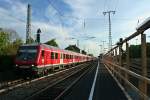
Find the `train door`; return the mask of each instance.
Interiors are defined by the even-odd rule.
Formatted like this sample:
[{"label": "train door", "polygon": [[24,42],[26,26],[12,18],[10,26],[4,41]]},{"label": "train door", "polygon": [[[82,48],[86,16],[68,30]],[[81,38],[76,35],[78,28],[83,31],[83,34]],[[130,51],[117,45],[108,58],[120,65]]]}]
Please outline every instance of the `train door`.
[{"label": "train door", "polygon": [[47,64],[51,64],[49,62],[50,56],[50,52],[49,51],[45,51],[45,66]]},{"label": "train door", "polygon": [[42,65],[46,66],[45,65],[45,56],[44,58],[45,54],[44,50],[43,49],[41,54],[42,58]]},{"label": "train door", "polygon": [[55,55],[53,51],[51,53],[51,64],[54,64]]},{"label": "train door", "polygon": [[63,55],[64,54],[60,53],[60,64],[63,64]]},{"label": "train door", "polygon": [[72,58],[73,56],[72,60],[73,58],[73,64],[75,61],[75,56],[73,54]]}]

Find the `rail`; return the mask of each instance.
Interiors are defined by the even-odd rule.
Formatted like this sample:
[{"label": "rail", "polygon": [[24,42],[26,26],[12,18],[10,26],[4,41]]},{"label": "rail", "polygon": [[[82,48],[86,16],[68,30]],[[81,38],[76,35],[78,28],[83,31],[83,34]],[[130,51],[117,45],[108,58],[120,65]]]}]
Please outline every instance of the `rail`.
[{"label": "rail", "polygon": [[[118,81],[123,85],[126,90],[130,87],[135,91],[137,92],[140,100],[146,100],[150,99],[148,91],[148,86],[150,86],[150,79],[148,76],[148,72],[149,72],[147,68],[147,54],[146,50],[147,50],[146,38],[146,34],[144,34],[145,31],[150,28],[150,19],[148,19],[137,28],[136,32],[135,32],[131,35],[128,37],[124,39],[120,38],[119,42],[115,44],[117,45],[109,51],[104,55],[103,56],[102,60],[105,65],[109,68],[114,77],[116,77]],[[130,55],[133,52],[130,52],[129,48],[129,41],[136,37],[139,36],[141,36],[141,65],[139,69],[141,69],[141,74],[140,74],[136,72],[130,70],[133,69],[131,65],[131,60],[132,62]],[[138,80],[138,84],[137,86],[132,82],[131,81],[131,77],[133,77],[137,79]],[[123,51],[123,46],[125,43],[125,49],[127,50]],[[125,63],[127,64],[124,64]]]}]

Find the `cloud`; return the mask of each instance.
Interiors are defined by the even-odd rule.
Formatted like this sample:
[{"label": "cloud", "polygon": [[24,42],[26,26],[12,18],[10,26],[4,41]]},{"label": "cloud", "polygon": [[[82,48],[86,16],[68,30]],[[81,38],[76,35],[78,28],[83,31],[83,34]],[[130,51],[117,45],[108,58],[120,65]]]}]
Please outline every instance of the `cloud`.
[{"label": "cloud", "polygon": [[16,0],[14,4],[14,1],[10,0],[6,0],[6,1],[8,4],[9,6],[10,4],[9,9],[7,9],[10,15],[11,14],[13,16],[15,16],[17,18],[25,19],[27,10],[27,4],[25,4],[17,0]]},{"label": "cloud", "polygon": [[[16,30],[24,40],[25,39],[26,23],[26,18],[27,2],[29,2],[33,4],[32,15],[32,33],[33,37],[35,35],[38,28],[41,28],[42,32],[41,34],[42,42],[45,42],[53,38],[56,38],[57,42],[59,43],[61,48],[64,48],[70,44],[76,44],[76,40],[79,39],[80,43],[80,47],[83,49],[86,48],[84,47],[92,49],[89,51],[94,53],[94,55],[98,55],[99,51],[99,46],[103,40],[108,41],[108,16],[104,17],[102,13],[104,10],[108,10],[112,7],[116,8],[115,7],[114,5],[116,4],[117,0],[110,0],[110,2],[103,0],[63,0],[60,2],[53,2],[54,6],[64,15],[60,15],[58,11],[51,6],[52,5],[44,4],[48,2],[47,1],[43,3],[43,1],[39,2],[41,0],[37,1],[36,0],[32,1],[26,0],[22,1],[20,0],[16,0],[15,2],[12,0],[4,0],[7,4],[7,6],[1,6],[0,9],[0,17],[1,21],[0,23],[1,27],[11,28]],[[112,29],[113,43],[116,43],[119,39],[121,37],[126,37],[130,35],[134,32],[135,32],[135,27],[136,29],[138,18],[141,24],[145,18],[150,16],[148,9],[150,9],[149,2],[148,0],[143,2],[144,1],[138,1],[136,0],[130,1],[131,3],[127,0],[128,1],[123,1],[118,4],[118,8],[115,15],[111,16],[112,22]],[[92,39],[86,40],[85,41],[83,37],[87,37],[85,36],[96,36],[96,39]],[[69,37],[73,37],[77,39],[72,40],[68,40],[65,38],[71,38]],[[83,26],[84,20],[85,18],[85,27]],[[40,4],[40,7],[36,4]],[[35,4],[37,5],[35,7],[34,4]],[[37,13],[38,11],[38,14],[34,14]],[[106,5],[103,4],[106,3]],[[133,6],[134,3],[134,8]],[[42,7],[44,8],[39,8]],[[106,48],[106,43],[105,46]]]},{"label": "cloud", "polygon": [[68,29],[64,28],[59,27],[61,26],[56,25],[52,25],[48,23],[42,22],[33,22],[34,27],[32,28],[33,30],[32,34],[33,33],[35,33],[38,27],[39,28],[40,28],[42,32],[41,34],[41,38],[42,42],[45,42],[51,39],[56,38],[56,40],[60,40],[60,44],[62,40],[63,42],[65,38],[70,37],[69,34]]},{"label": "cloud", "polygon": [[53,24],[57,25],[61,24],[61,21],[59,13],[55,10],[57,9],[55,9],[50,5],[46,8],[45,15],[51,24]]}]

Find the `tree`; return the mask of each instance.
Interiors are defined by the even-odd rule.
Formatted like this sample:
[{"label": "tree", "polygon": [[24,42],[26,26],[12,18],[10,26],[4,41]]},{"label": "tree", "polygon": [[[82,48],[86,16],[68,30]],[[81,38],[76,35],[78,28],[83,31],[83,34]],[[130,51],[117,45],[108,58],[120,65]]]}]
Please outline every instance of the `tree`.
[{"label": "tree", "polygon": [[28,40],[29,45],[30,44],[35,42],[35,41],[31,36]]},{"label": "tree", "polygon": [[8,46],[6,47],[8,47],[7,52],[8,55],[16,55],[17,51],[19,47],[19,46],[23,44],[23,41],[19,38],[15,40]]},{"label": "tree", "polygon": [[87,54],[90,56],[94,57],[93,54]]},{"label": "tree", "polygon": [[14,62],[14,55],[16,55],[18,48],[23,42],[20,38],[16,38],[16,37],[14,38],[11,33],[5,32],[7,31],[2,31],[2,29],[0,29],[0,62],[1,68],[0,66],[0,71],[10,70],[14,68],[12,67],[14,63],[13,60]]},{"label": "tree", "polygon": [[147,57],[150,57],[150,51],[149,53],[150,49],[150,43],[147,43]]},{"label": "tree", "polygon": [[55,47],[59,47],[55,39],[53,39],[51,40],[46,42],[45,44],[50,45]]},{"label": "tree", "polygon": [[69,50],[75,52],[80,53],[80,49],[75,45],[69,45],[69,46],[65,48],[65,50]]},{"label": "tree", "polygon": [[[12,34],[8,33],[10,32],[6,32],[2,30],[0,32],[0,55],[15,55],[19,46],[24,42],[19,38],[12,38]],[[15,34],[17,34],[16,32]]]},{"label": "tree", "polygon": [[85,55],[87,54],[86,51],[82,50],[82,54],[86,54]]},{"label": "tree", "polygon": [[140,58],[141,56],[141,45],[130,45],[129,49],[130,53],[130,57],[133,58]]},{"label": "tree", "polygon": [[3,54],[4,50],[5,52],[5,48],[9,43],[9,37],[8,33],[4,32],[0,32],[0,55]]}]

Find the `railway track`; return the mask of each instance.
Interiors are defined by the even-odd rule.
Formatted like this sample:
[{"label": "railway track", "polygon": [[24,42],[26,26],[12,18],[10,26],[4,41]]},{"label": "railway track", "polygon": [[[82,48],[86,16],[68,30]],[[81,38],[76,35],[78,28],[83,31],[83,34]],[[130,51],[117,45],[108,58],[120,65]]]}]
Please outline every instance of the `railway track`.
[{"label": "railway track", "polygon": [[1,82],[0,85],[0,89],[1,89],[12,86],[23,81],[23,79],[16,79],[18,80],[9,81]]},{"label": "railway track", "polygon": [[30,78],[28,79],[20,79],[22,78],[10,81],[5,81],[0,83],[0,94],[4,92],[6,92],[13,89],[17,87],[19,87],[23,85],[30,84],[32,82],[38,81],[39,80],[50,76],[53,75],[53,74],[58,72],[61,71],[66,70],[64,69],[59,69],[55,70],[48,75],[43,76],[43,77],[31,79]]},{"label": "railway track", "polygon": [[91,70],[96,67],[96,64],[94,64],[92,65],[87,68],[72,74],[61,80],[60,81],[53,84],[40,91],[39,91],[33,95],[32,95],[24,100],[62,100],[65,95],[68,94],[71,89],[84,75]]},{"label": "railway track", "polygon": [[[50,74],[51,75],[45,76],[45,77],[41,77],[42,78],[35,79],[27,82],[22,83],[20,85],[18,84],[12,87],[15,87],[15,89],[11,89],[11,88],[13,88],[11,87],[11,88],[9,87],[10,89],[8,89],[8,90],[6,89],[7,91],[1,91],[1,94],[0,94],[0,100],[23,100],[28,97],[36,93],[36,92],[38,92],[39,90],[41,90],[46,87],[53,84],[59,82],[58,80],[62,80],[64,77],[66,78],[66,77],[69,77],[69,75],[72,75],[73,73],[75,73],[79,71],[79,68],[81,70],[81,69],[85,68],[92,63],[91,62],[85,64],[79,65],[75,67],[73,67],[69,69],[66,69],[62,71],[60,71],[53,74]],[[10,92],[9,90],[11,90]]]}]

